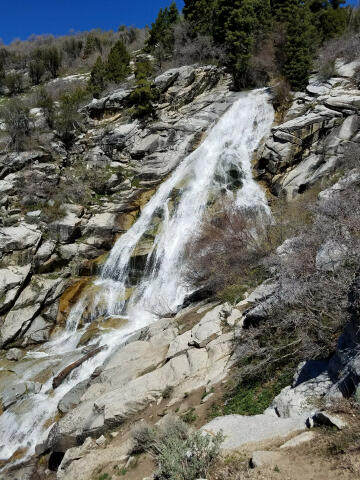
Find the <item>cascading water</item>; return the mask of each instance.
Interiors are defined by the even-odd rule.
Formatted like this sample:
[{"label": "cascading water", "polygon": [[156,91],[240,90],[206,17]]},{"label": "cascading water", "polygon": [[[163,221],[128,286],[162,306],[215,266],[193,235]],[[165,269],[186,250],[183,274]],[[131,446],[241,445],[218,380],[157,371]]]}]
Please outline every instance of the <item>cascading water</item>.
[{"label": "cascading water", "polygon": [[[257,208],[261,211],[267,210],[266,198],[263,192],[253,179],[251,173],[251,157],[262,138],[269,132],[273,119],[273,110],[264,91],[256,91],[241,95],[209,133],[202,145],[185,159],[160,187],[145,207],[136,223],[118,240],[111,252],[99,278],[94,283],[95,295],[82,297],[69,315],[65,331],[59,336],[46,344],[37,352],[30,352],[26,358],[28,367],[23,376],[24,381],[33,378],[43,363],[58,365],[60,357],[77,358],[81,357],[81,350],[77,345],[86,327],[78,327],[85,310],[92,312],[92,318],[100,316],[107,317],[119,316],[126,317],[128,321],[121,329],[99,335],[95,344],[108,347],[80,366],[53,392],[52,386],[53,376],[43,384],[41,391],[17,403],[0,416],[0,459],[8,459],[19,449],[27,450],[23,458],[33,455],[36,445],[46,437],[51,425],[46,426],[56,413],[58,402],[74,386],[91,375],[95,368],[100,365],[135,331],[149,324],[159,315],[176,311],[191,291],[191,287],[186,280],[186,247],[198,230],[210,199],[225,195],[232,199],[235,208]],[[126,302],[127,290],[130,284],[130,270],[131,258],[138,244],[155,224],[157,231],[142,277],[133,289],[130,299]],[[241,179],[241,188],[234,192],[227,188],[233,176]],[[57,374],[61,369],[53,367]]]}]

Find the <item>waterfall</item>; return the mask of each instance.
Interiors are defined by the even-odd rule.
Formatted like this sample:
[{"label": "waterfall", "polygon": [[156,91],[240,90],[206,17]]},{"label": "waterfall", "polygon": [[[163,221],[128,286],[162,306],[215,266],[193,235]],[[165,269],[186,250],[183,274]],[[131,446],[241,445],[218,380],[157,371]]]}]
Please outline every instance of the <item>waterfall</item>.
[{"label": "waterfall", "polygon": [[[77,345],[83,331],[80,321],[85,309],[92,311],[92,318],[122,316],[128,320],[123,328],[102,335],[96,340],[98,344],[107,348],[77,368],[57,390],[52,390],[52,377],[43,385],[40,393],[28,397],[7,410],[0,418],[0,459],[8,459],[20,448],[26,449],[26,456],[32,456],[35,446],[45,438],[50,428],[44,426],[45,422],[55,416],[59,400],[74,386],[91,375],[95,368],[100,365],[135,331],[146,326],[160,315],[176,311],[192,289],[186,278],[187,263],[186,247],[198,230],[210,200],[225,195],[233,202],[234,208],[257,208],[261,211],[268,210],[265,194],[253,179],[251,172],[251,160],[254,151],[263,137],[269,132],[273,119],[273,110],[264,91],[256,91],[242,94],[210,131],[201,146],[187,157],[161,185],[142,211],[137,221],[114,245],[98,279],[94,283],[95,293],[88,297],[85,292],[69,315],[65,332],[40,348],[41,352],[30,352],[27,360],[36,359],[51,362],[54,357],[80,351]],[[126,292],[130,285],[131,259],[136,248],[147,233],[154,227],[157,231],[142,277],[133,288],[130,299],[126,301]],[[241,180],[241,188],[235,190],[229,187],[235,171]],[[31,369],[27,371],[25,380],[31,379]]]}]

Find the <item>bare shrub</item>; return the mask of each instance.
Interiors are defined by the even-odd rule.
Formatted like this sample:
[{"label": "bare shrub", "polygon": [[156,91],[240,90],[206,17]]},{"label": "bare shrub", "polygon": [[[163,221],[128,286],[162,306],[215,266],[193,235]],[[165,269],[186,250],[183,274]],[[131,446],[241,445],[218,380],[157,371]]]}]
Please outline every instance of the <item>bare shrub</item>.
[{"label": "bare shrub", "polygon": [[225,50],[220,46],[215,44],[212,38],[206,35],[194,35],[193,29],[187,21],[183,20],[180,22],[176,23],[173,29],[174,44],[171,62],[173,66],[180,66],[195,63],[201,63],[199,64],[210,63],[223,64],[225,60]]},{"label": "bare shrub", "polygon": [[152,455],[158,467],[156,474],[157,480],[165,480],[170,478],[176,480],[194,480],[198,478],[206,476],[211,465],[219,455],[220,445],[223,440],[223,436],[219,434],[212,436],[203,433],[199,431],[191,431],[185,423],[176,417],[170,417],[159,426],[151,426],[144,424],[136,427],[133,433],[133,438],[135,442],[135,452],[146,452]]},{"label": "bare shrub", "polygon": [[351,62],[360,56],[360,34],[354,34],[351,32],[339,37],[331,39],[324,44],[319,53],[318,62],[318,67],[320,75],[325,80],[336,74],[335,61],[341,58],[347,63]]},{"label": "bare shrub", "polygon": [[[322,201],[311,208],[312,221],[303,232],[293,239],[282,252],[271,259],[272,270],[278,283],[278,287],[274,295],[248,314],[246,322],[248,329],[243,341],[238,347],[238,353],[243,365],[238,372],[242,380],[260,376],[265,379],[271,377],[277,369],[293,367],[303,360],[326,358],[334,352],[338,337],[348,317],[347,308],[348,292],[360,262],[360,240],[358,234],[360,226],[360,189],[356,186],[350,186],[345,190],[326,201]],[[341,252],[341,257],[333,266],[319,261],[319,253],[324,249],[331,255],[336,249]]]},{"label": "bare shrub", "polygon": [[275,44],[273,36],[266,36],[260,33],[256,39],[254,51],[250,61],[250,82],[256,87],[261,87],[267,85],[272,78],[277,75],[275,56]]},{"label": "bare shrub", "polygon": [[232,288],[235,297],[245,292],[249,284],[254,285],[262,276],[261,261],[271,250],[271,239],[268,235],[268,229],[271,220],[257,211],[245,210],[238,210],[226,202],[222,202],[217,208],[216,212],[213,212],[206,217],[196,237],[188,248],[187,256],[191,259],[188,269],[188,277],[195,288],[205,288],[221,296],[222,291],[226,296],[227,301]]},{"label": "bare shrub", "polygon": [[274,108],[279,112],[283,112],[287,110],[292,99],[291,90],[290,86],[288,82],[284,77],[279,78],[271,89],[272,93],[272,97]]},{"label": "bare shrub", "polygon": [[11,139],[11,143],[16,150],[22,150],[26,140],[30,135],[30,120],[29,109],[25,103],[19,99],[15,98],[9,100],[5,107],[2,108],[1,115],[4,119],[8,133]]}]

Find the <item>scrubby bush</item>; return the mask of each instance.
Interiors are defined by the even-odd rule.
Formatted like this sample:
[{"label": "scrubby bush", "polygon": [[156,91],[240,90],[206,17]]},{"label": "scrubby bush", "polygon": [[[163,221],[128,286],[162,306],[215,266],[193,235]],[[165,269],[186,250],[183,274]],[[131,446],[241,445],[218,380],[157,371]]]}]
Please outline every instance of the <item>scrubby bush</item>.
[{"label": "scrubby bush", "polygon": [[29,69],[29,75],[33,85],[37,85],[40,83],[43,76],[45,72],[45,68],[44,64],[42,60],[38,58],[36,58],[30,62]]},{"label": "scrubby bush", "polygon": [[144,424],[134,430],[133,435],[136,452],[145,452],[149,453],[153,456],[158,468],[155,475],[158,480],[164,480],[168,479],[177,480],[193,480],[206,477],[209,468],[219,454],[220,445],[223,440],[222,434],[218,434],[213,436],[197,431],[191,431],[187,425],[176,417],[166,419],[163,424],[158,427],[154,427]]},{"label": "scrubby bush", "polygon": [[270,226],[270,219],[256,211],[247,211],[234,209],[233,205],[225,201],[216,207],[216,212],[210,212],[204,221],[197,235],[188,248],[188,258],[192,259],[188,269],[189,278],[195,288],[209,290],[224,300],[242,300],[241,295],[263,277],[263,272],[261,266],[261,261],[271,250],[271,245],[267,231]]},{"label": "scrubby bush", "polygon": [[43,59],[44,65],[46,69],[50,74],[52,78],[56,78],[58,75],[60,68],[61,68],[62,58],[60,51],[54,46],[53,46],[43,50]]},{"label": "scrubby bush", "polygon": [[89,94],[88,89],[79,87],[73,91],[63,94],[60,98],[60,103],[55,125],[58,133],[61,138],[66,145],[70,145],[74,140],[76,132],[79,130],[81,117],[79,110],[82,103],[88,98]]},{"label": "scrubby bush", "polygon": [[91,71],[90,84],[94,97],[99,97],[101,92],[103,91],[105,86],[105,82],[106,68],[101,56],[98,57]]},{"label": "scrubby bush", "polygon": [[54,128],[56,110],[55,109],[54,100],[50,93],[45,87],[41,87],[37,92],[36,101],[36,105],[42,109],[47,124],[50,128]]},{"label": "scrubby bush", "polygon": [[23,76],[20,72],[14,72],[7,74],[5,78],[5,84],[9,91],[10,95],[14,95],[22,93],[24,89],[24,85]]},{"label": "scrubby bush", "polygon": [[75,60],[76,58],[80,56],[83,46],[83,40],[75,37],[72,37],[68,39],[65,39],[63,47],[63,49],[67,55],[71,60]]},{"label": "scrubby bush", "polygon": [[8,101],[5,107],[2,108],[1,115],[5,121],[7,131],[11,139],[12,146],[17,150],[21,150],[26,140],[30,135],[30,120],[29,109],[25,103],[19,99],[14,98]]}]

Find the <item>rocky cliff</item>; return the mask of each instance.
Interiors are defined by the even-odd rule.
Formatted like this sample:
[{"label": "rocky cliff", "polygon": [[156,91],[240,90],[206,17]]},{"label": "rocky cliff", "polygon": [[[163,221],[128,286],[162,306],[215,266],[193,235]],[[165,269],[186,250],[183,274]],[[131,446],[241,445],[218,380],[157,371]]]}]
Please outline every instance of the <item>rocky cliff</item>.
[{"label": "rocky cliff", "polygon": [[[0,154],[1,227],[0,232],[1,345],[3,349],[0,393],[4,416],[11,408],[26,408],[26,400],[53,376],[91,353],[88,344],[99,328],[119,328],[114,318],[106,324],[94,322],[81,340],[82,350],[52,360],[50,365],[40,361],[41,355],[23,358],[26,352],[54,338],[88,281],[97,271],[117,237],[129,229],[160,184],[188,154],[198,147],[210,128],[239,96],[232,92],[230,77],[217,67],[186,66],[168,71],[154,80],[154,86],[161,92],[155,118],[145,122],[129,121],[126,108],[131,89],[126,86],[90,103],[82,110],[87,127],[69,150],[52,135],[48,150]],[[57,417],[49,419],[47,438],[36,446],[36,455],[23,464],[11,466],[5,473],[9,479],[47,478],[87,480],[119,464],[129,470],[132,460],[129,430],[133,423],[143,418],[153,423],[171,413],[190,415],[196,410],[202,424],[206,423],[206,407],[216,398],[239,358],[236,347],[254,318],[264,318],[272,301],[276,301],[277,283],[274,279],[261,285],[237,305],[204,300],[182,309],[174,316],[161,318],[149,327],[135,332],[122,347],[87,378],[81,380],[60,399]],[[358,159],[351,152],[360,141],[359,130],[360,91],[351,83],[355,64],[340,65],[338,69],[339,76],[324,82],[313,76],[306,92],[296,95],[284,118],[273,126],[271,133],[256,153],[254,175],[275,196],[285,195],[289,201],[316,186],[324,200],[340,193],[347,185],[359,185]],[[310,396],[332,397],[355,391],[360,379],[358,364],[358,278],[349,295],[351,320],[340,339],[338,349],[327,364],[301,364],[291,386],[285,388],[261,417],[220,417],[204,427],[207,432],[223,430],[227,436],[223,449],[233,449],[248,442],[284,438],[306,428],[306,424],[337,422],[322,419],[314,405],[308,405]],[[75,188],[93,187],[90,170],[95,171],[101,186],[85,204],[63,203],[55,219],[45,219],[43,205],[51,206],[51,190],[70,175],[76,178]],[[140,272],[155,236],[148,235],[134,255],[133,274]],[[22,195],[30,195],[36,208],[25,211],[19,206]],[[352,162],[353,171],[341,179],[344,157]],[[27,175],[38,180],[34,191],[28,192]],[[337,176],[332,186],[320,187],[335,172]],[[13,462],[24,452],[14,451],[9,455]],[[25,369],[32,373],[24,376]]]}]

